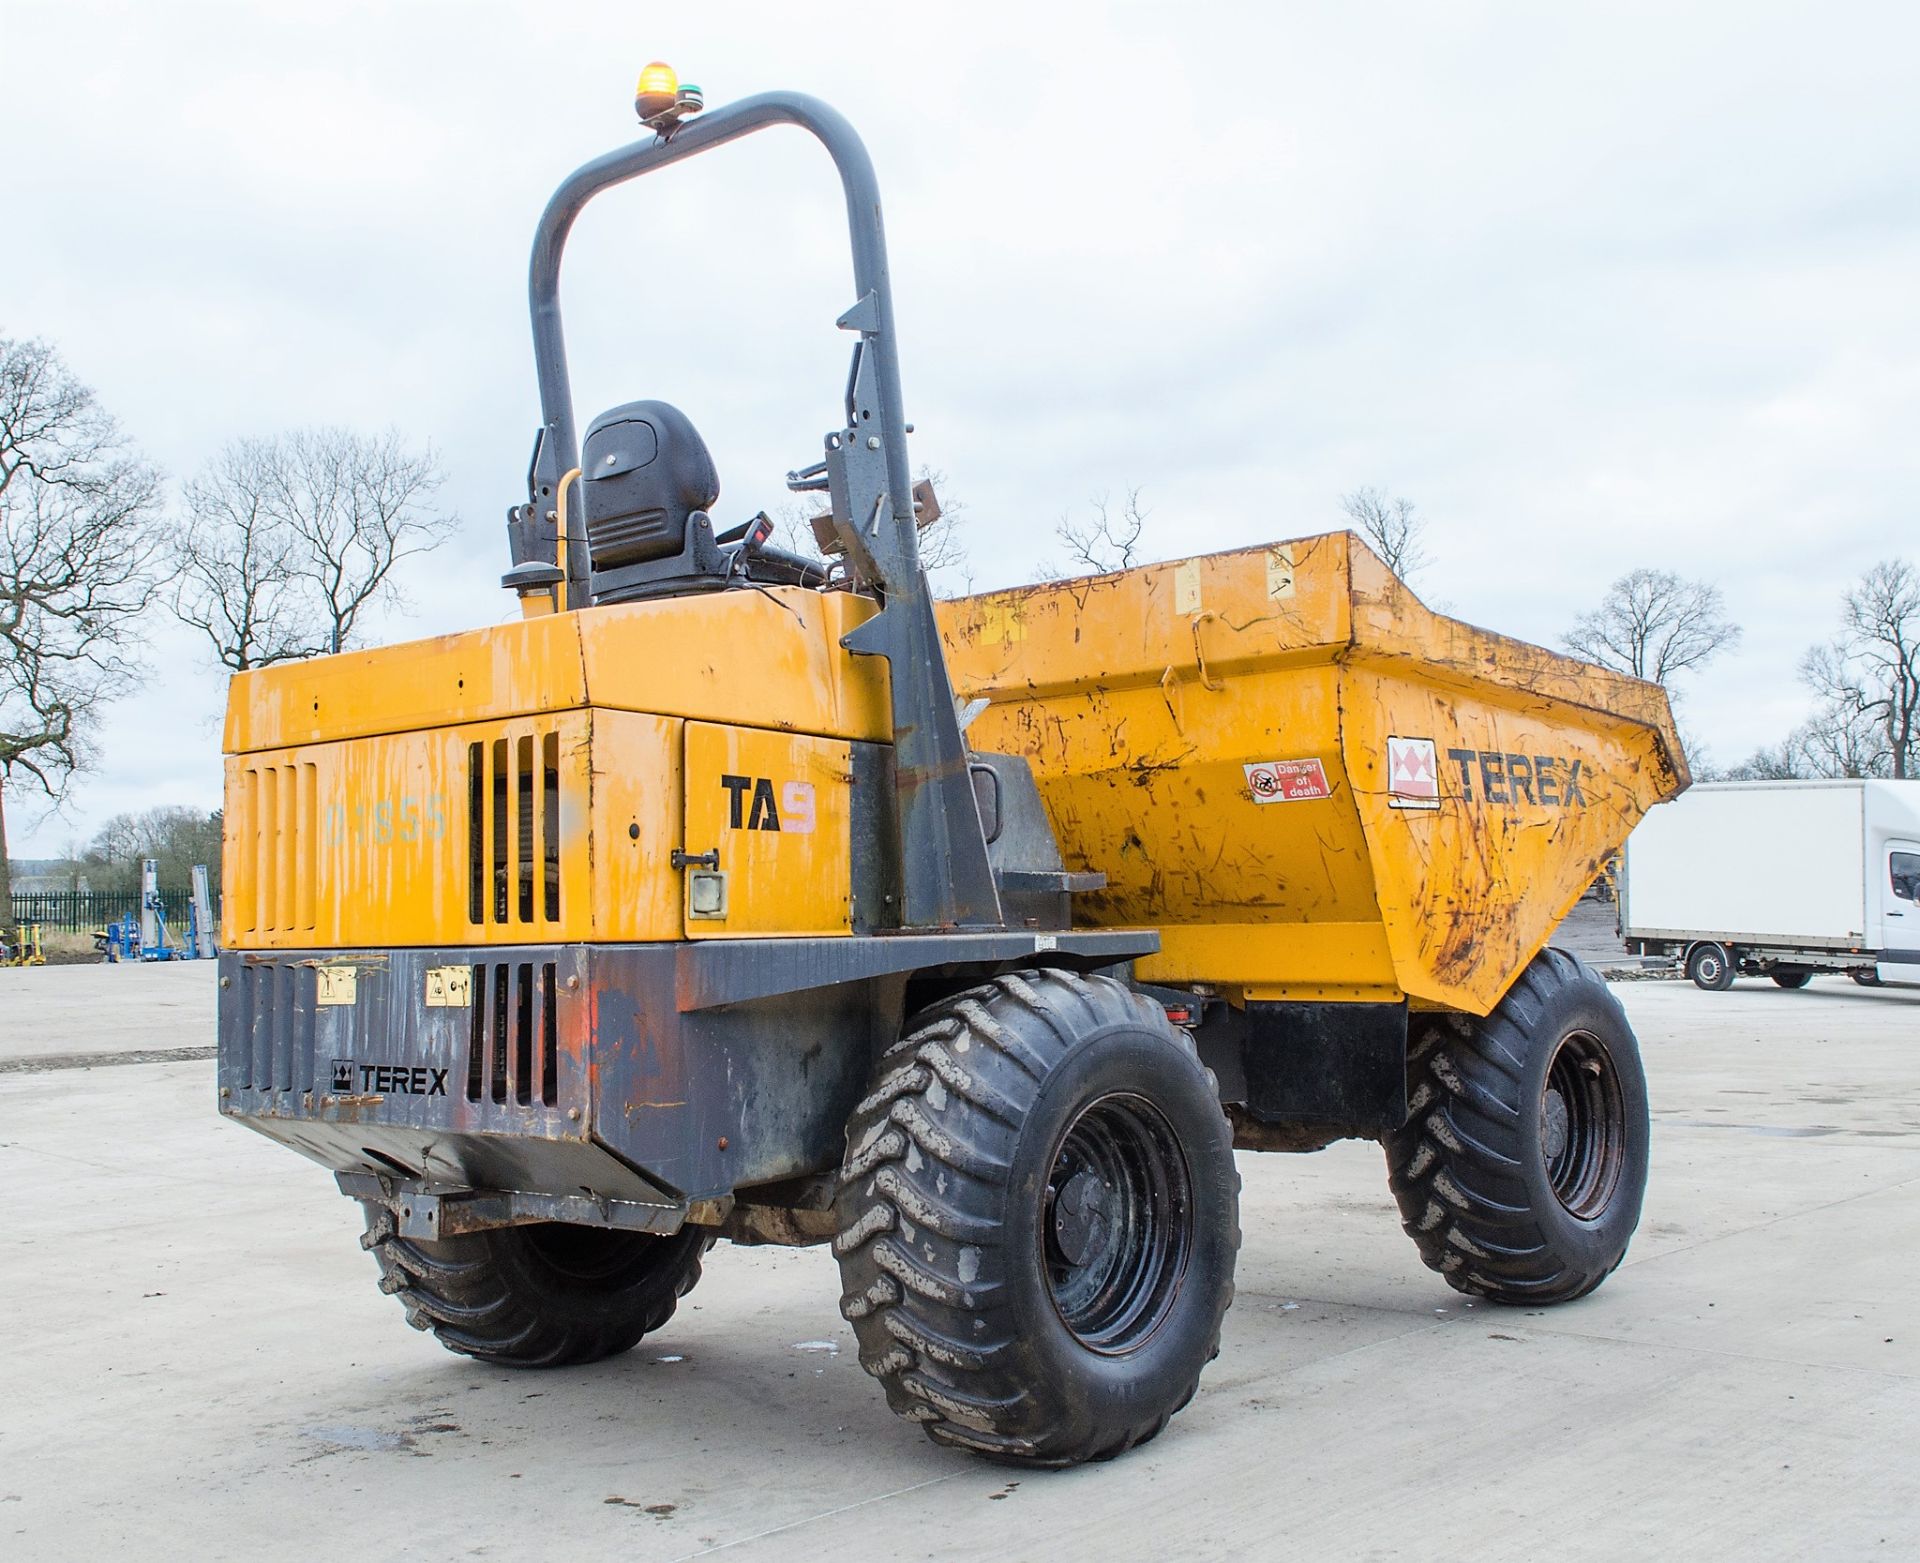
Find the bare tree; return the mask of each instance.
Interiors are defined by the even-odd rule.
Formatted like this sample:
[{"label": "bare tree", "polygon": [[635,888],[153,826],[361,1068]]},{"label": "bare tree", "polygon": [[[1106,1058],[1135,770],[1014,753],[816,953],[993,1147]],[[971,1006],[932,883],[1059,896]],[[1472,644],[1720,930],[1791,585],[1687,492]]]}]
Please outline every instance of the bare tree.
[{"label": "bare tree", "polygon": [[1415,505],[1407,499],[1390,496],[1382,489],[1363,487],[1341,497],[1340,506],[1347,517],[1399,580],[1409,582],[1432,562],[1424,546],[1427,522],[1415,514]]},{"label": "bare tree", "polygon": [[222,813],[174,805],[113,816],[100,828],[81,860],[92,889],[126,892],[139,888],[144,860],[155,860],[163,887],[186,888],[193,865],[207,865],[211,892],[216,900],[220,894]]},{"label": "bare tree", "polygon": [[430,504],[445,479],[430,448],[412,450],[393,429],[371,437],[332,426],[228,444],[186,488],[190,517],[180,530],[175,557],[179,578],[172,607],[181,620],[206,635],[222,665],[236,670],[338,651],[352,642],[363,614],[374,605],[400,601],[394,571],[403,560],[441,545],[458,527],[458,518]]},{"label": "bare tree", "polygon": [[1597,610],[1581,615],[1562,641],[1567,650],[1590,661],[1639,678],[1665,684],[1678,673],[1703,667],[1722,651],[1739,643],[1741,628],[1726,618],[1720,589],[1706,582],[1686,580],[1671,571],[1641,568],[1630,572],[1612,583]]},{"label": "bare tree", "polygon": [[154,594],[153,565],[161,543],[157,529],[158,475],[133,453],[117,425],[44,341],[0,338],[0,918],[11,916],[11,882],[5,838],[4,791],[20,775],[54,801],[89,759],[89,735],[101,704],[140,679],[131,654],[138,637],[136,621]]},{"label": "bare tree", "polygon": [[1143,562],[1143,542],[1151,511],[1142,505],[1140,487],[1130,487],[1117,507],[1105,493],[1090,501],[1091,515],[1082,520],[1063,513],[1054,534],[1068,554],[1065,566],[1049,558],[1035,567],[1035,581],[1056,580],[1080,575],[1115,573]]},{"label": "bare tree", "polygon": [[1802,779],[1814,774],[1800,745],[1800,735],[1796,733],[1776,746],[1759,746],[1744,761],[1720,771],[1712,771],[1705,767],[1695,768],[1695,779],[1701,781],[1750,781]]},{"label": "bare tree", "polygon": [[1807,720],[1792,731],[1782,745],[1783,752],[1791,756],[1799,775],[1809,777],[1842,778],[1882,777],[1889,774],[1889,757],[1884,744],[1884,734],[1873,721],[1837,703],[1823,702]]},{"label": "bare tree", "polygon": [[296,432],[284,438],[272,470],[271,503],[303,546],[297,573],[315,587],[324,610],[329,650],[338,652],[351,637],[361,613],[373,603],[398,599],[391,572],[404,559],[439,546],[458,528],[458,517],[429,510],[428,502],[444,481],[431,449],[409,450],[394,429],[371,439],[337,427]]},{"label": "bare tree", "polygon": [[310,605],[302,602],[298,539],[269,505],[267,477],[275,458],[270,447],[249,439],[227,444],[184,488],[186,514],[173,543],[175,574],[171,599],[172,612],[184,623],[206,635],[221,665],[236,672],[306,657],[325,649],[321,629]]},{"label": "bare tree", "polygon": [[[129,812],[110,817],[98,830],[79,859],[89,867],[89,881],[93,888],[122,890],[134,887],[138,881],[138,865],[144,841],[138,818]],[[100,882],[92,884],[97,876]]]},{"label": "bare tree", "polygon": [[1822,760],[1822,774],[1909,778],[1920,774],[1920,571],[1903,559],[1876,563],[1843,597],[1842,631],[1831,643],[1813,648],[1802,663],[1802,677],[1816,693],[1819,707],[1804,732]]}]

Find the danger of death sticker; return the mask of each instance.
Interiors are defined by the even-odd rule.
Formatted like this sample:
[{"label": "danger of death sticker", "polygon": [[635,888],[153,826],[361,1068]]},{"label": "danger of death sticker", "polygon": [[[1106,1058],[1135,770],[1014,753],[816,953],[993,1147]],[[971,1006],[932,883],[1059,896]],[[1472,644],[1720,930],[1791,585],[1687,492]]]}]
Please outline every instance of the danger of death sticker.
[{"label": "danger of death sticker", "polygon": [[1317,759],[1294,759],[1250,763],[1243,766],[1247,785],[1253,801],[1258,804],[1329,798],[1331,791],[1322,762]]}]

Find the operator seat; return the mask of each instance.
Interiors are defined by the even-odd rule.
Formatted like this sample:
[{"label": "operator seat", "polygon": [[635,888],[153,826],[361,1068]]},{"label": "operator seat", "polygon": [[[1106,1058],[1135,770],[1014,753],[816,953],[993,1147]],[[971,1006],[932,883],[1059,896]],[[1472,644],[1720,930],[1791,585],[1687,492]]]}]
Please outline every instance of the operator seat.
[{"label": "operator seat", "polygon": [[713,536],[708,513],[718,498],[719,484],[711,454],[685,414],[664,401],[644,400],[621,405],[596,417],[586,430],[579,483],[591,572],[590,597],[596,604],[719,586],[712,574]]}]

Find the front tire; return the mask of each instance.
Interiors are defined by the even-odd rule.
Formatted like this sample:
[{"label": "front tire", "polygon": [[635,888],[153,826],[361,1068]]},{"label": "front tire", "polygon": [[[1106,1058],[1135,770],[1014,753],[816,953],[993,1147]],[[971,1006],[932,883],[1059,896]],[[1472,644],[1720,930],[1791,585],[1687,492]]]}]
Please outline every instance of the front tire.
[{"label": "front tire", "polygon": [[1645,1188],[1650,1136],[1645,1081],[1635,1037],[1621,1007],[1598,974],[1564,951],[1544,950],[1485,1020],[1434,1016],[1411,1042],[1410,1121],[1387,1141],[1391,1185],[1407,1230],[1425,1262],[1457,1290],[1505,1303],[1532,1306],[1571,1300],[1592,1291],[1620,1264],[1638,1222]]},{"label": "front tire", "polygon": [[1202,1370],[1217,1352],[1238,1243],[1238,1184],[1227,1121],[1189,1039],[1151,1002],[1111,979],[1044,970],[1005,975],[928,1008],[879,1062],[872,1091],[853,1113],[836,1210],[845,1317],[853,1324],[865,1369],[883,1384],[890,1407],[936,1440],[1011,1463],[1056,1467],[1109,1458],[1156,1435],[1193,1396]]},{"label": "front tire", "polygon": [[690,1226],[669,1238],[551,1222],[508,1227],[434,1240],[402,1238],[387,1207],[368,1202],[362,1246],[374,1254],[381,1268],[380,1290],[399,1297],[414,1328],[431,1331],[446,1349],[496,1364],[519,1367],[551,1367],[595,1362],[628,1350],[671,1318],[681,1297],[697,1282],[710,1237]]},{"label": "front tire", "polygon": [[1687,974],[1696,985],[1705,991],[1725,991],[1731,988],[1734,980],[1734,971],[1728,951],[1718,944],[1700,944],[1693,949],[1687,960]]}]

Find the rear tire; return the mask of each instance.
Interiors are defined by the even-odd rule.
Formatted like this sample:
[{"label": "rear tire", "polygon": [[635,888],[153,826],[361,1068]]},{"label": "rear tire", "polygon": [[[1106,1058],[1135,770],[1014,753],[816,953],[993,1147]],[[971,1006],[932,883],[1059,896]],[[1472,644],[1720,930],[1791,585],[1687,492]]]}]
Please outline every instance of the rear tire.
[{"label": "rear tire", "polygon": [[1725,991],[1733,985],[1734,971],[1727,949],[1717,944],[1702,944],[1696,946],[1687,957],[1687,974],[1696,985],[1706,991]]},{"label": "rear tire", "polygon": [[1228,1124],[1189,1037],[1169,1024],[1163,1009],[1111,979],[1044,970],[1005,975],[928,1008],[879,1062],[872,1091],[853,1113],[836,1210],[844,1315],[854,1326],[864,1368],[883,1384],[890,1407],[940,1442],[1010,1463],[1055,1467],[1110,1458],[1155,1436],[1194,1395],[1202,1369],[1217,1353],[1238,1242],[1238,1186]]},{"label": "rear tire", "polygon": [[1639,1219],[1646,1181],[1650,1137],[1645,1084],[1637,1044],[1623,1010],[1598,974],[1564,951],[1546,950],[1528,967],[1489,1017],[1479,1021],[1460,1016],[1432,1017],[1410,1042],[1410,1120],[1387,1140],[1390,1182],[1407,1230],[1424,1260],[1457,1290],[1509,1304],[1535,1306],[1575,1299],[1593,1290],[1620,1264]]},{"label": "rear tire", "polygon": [[672,1318],[678,1301],[700,1278],[702,1257],[712,1241],[702,1229],[688,1227],[669,1238],[550,1222],[508,1227],[431,1241],[399,1237],[391,1211],[369,1202],[362,1246],[374,1254],[381,1268],[380,1289],[399,1298],[413,1327],[429,1331],[450,1351],[511,1367],[548,1367],[590,1363],[624,1352]]},{"label": "rear tire", "polygon": [[1796,990],[1805,988],[1809,983],[1813,975],[1812,970],[1805,968],[1784,967],[1773,970],[1770,975],[1774,983],[1783,989]]}]

